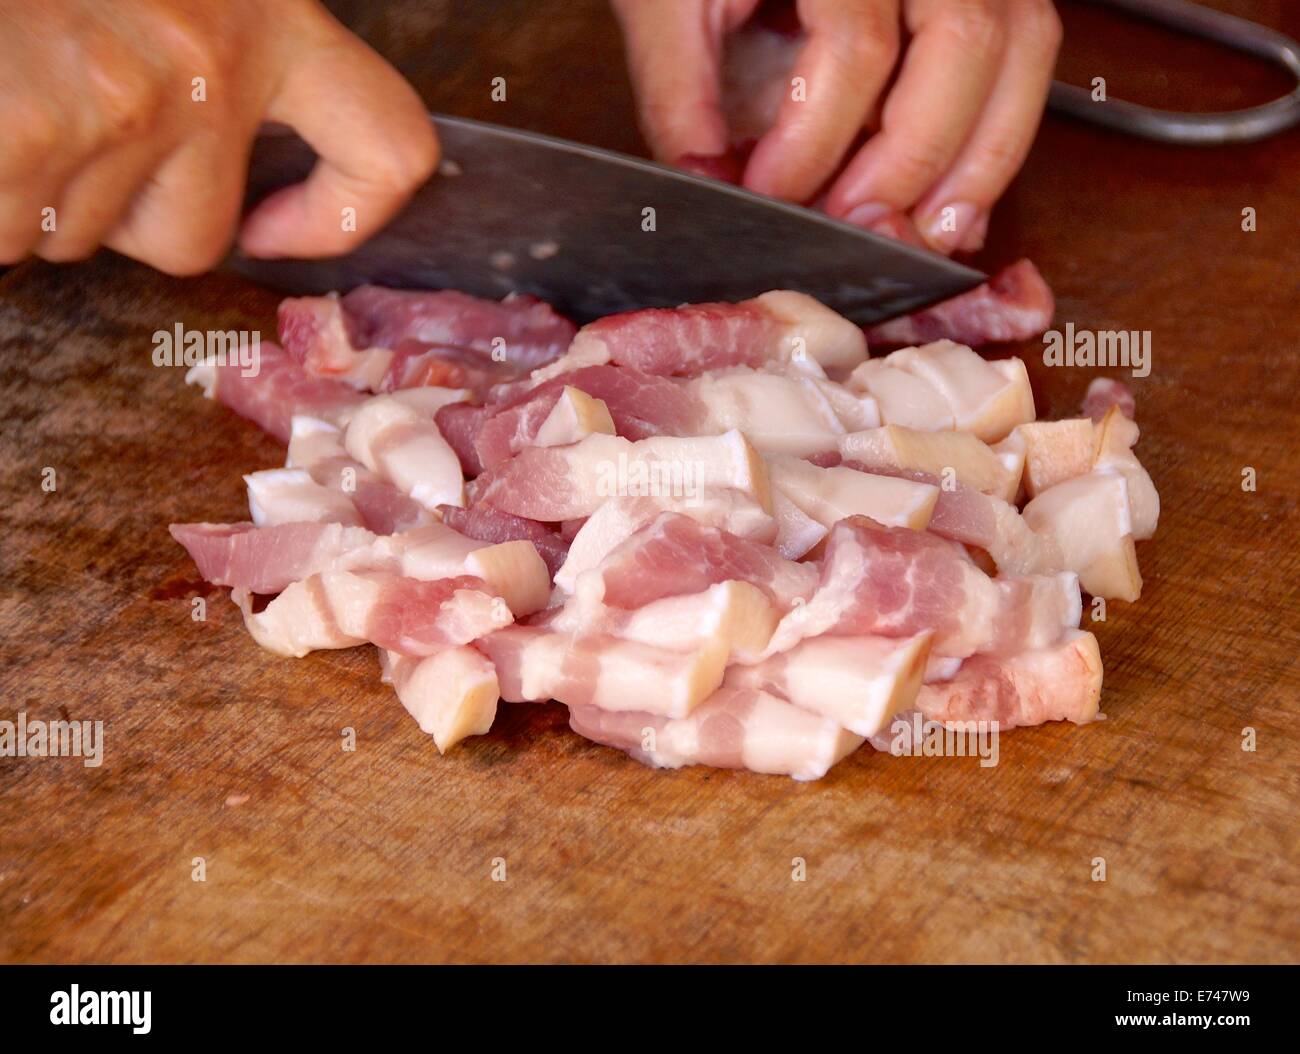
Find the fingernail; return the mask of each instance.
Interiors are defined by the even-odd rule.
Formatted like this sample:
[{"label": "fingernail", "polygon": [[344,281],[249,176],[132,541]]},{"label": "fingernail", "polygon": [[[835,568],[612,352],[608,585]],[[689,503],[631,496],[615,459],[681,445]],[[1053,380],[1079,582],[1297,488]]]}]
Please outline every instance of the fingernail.
[{"label": "fingernail", "polygon": [[969,238],[976,227],[981,212],[973,204],[966,202],[958,202],[944,206],[928,219],[919,224],[920,229],[927,242],[932,246],[944,252],[950,252],[959,247]]},{"label": "fingernail", "polygon": [[987,234],[989,221],[988,213],[984,212],[979,215],[958,247],[965,252],[975,252],[983,248]]},{"label": "fingernail", "polygon": [[878,202],[869,202],[858,205],[847,211],[843,217],[844,222],[863,228],[868,229],[875,223],[895,210],[886,204]]}]

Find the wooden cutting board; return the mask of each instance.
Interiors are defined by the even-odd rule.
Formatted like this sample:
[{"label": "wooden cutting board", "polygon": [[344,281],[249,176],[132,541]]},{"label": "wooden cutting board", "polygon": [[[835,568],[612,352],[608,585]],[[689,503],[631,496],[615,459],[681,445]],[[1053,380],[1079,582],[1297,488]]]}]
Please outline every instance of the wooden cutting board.
[{"label": "wooden cutting board", "polygon": [[[816,784],[709,769],[655,772],[569,733],[561,706],[505,706],[493,731],[441,757],[380,681],[372,649],[276,659],[251,643],[224,591],[206,586],[165,530],[170,521],[244,519],[242,472],[282,463],[279,446],[182,383],[182,371],[151,365],[151,333],[172,327],[272,329],[276,297],[225,276],[176,281],[111,256],[70,268],[28,263],[0,280],[0,460],[0,717],[103,720],[106,757],[97,769],[73,759],[0,759],[0,959],[22,961],[1296,961],[1298,616],[1297,399],[1300,133],[1242,149],[1193,151],[1141,144],[1049,118],[1027,169],[996,215],[985,266],[1030,255],[1058,291],[1058,324],[1152,331],[1153,372],[1136,382],[1141,454],[1164,498],[1158,537],[1139,546],[1145,594],[1094,625],[1106,664],[1103,723],[1018,730],[1004,736],[996,768],[959,758],[896,758],[862,750]],[[374,14],[362,5],[336,5],[417,82],[433,107],[636,149],[614,27],[598,4],[514,4],[518,17],[475,26],[458,17],[433,34],[441,8],[416,0]],[[1236,105],[1265,98],[1281,82],[1249,62],[1218,60],[1213,79],[1200,76],[1213,51],[1138,31],[1106,34],[1106,56],[1071,48],[1063,67],[1081,82],[1100,70],[1117,93],[1181,105]],[[1094,370],[1044,367],[1039,344],[1024,345],[1042,416],[1073,414]],[[1299,19],[1278,2],[1234,5],[1295,34]],[[498,71],[513,80],[507,105],[488,102],[488,80]],[[1241,231],[1242,208],[1256,209],[1258,231]],[[207,598],[207,621],[191,621],[196,596]],[[1070,19],[1077,40],[1102,26]],[[55,469],[56,490],[42,490],[43,469]]]}]

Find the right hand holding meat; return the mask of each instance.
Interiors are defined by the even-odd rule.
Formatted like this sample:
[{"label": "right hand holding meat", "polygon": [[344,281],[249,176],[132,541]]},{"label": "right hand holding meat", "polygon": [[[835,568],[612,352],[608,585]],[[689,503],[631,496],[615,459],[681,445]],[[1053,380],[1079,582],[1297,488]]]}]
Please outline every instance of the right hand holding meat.
[{"label": "right hand holding meat", "polygon": [[[264,120],[291,125],[321,156],[308,180],[272,194],[248,216],[239,232],[239,246],[252,256],[327,256],[343,252],[379,229],[435,168],[439,145],[420,99],[402,77],[312,0],[211,0],[199,4],[176,0],[0,0],[0,263],[14,263],[32,253],[54,262],[84,258],[102,244],[174,275],[207,270],[225,255],[240,217],[250,144]],[[345,208],[355,210],[354,230],[343,219]]]}]

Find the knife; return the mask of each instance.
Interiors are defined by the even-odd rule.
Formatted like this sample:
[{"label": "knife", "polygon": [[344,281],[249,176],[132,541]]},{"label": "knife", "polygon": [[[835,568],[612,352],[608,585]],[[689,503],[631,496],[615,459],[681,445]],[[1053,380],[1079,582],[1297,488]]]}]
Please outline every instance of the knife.
[{"label": "knife", "polygon": [[[517,292],[538,296],[580,322],[623,310],[705,301],[737,301],[777,288],[806,292],[857,323],[866,325],[908,313],[984,282],[983,274],[943,257],[837,221],[824,214],[661,165],[582,144],[468,119],[432,115],[443,147],[440,170],[385,229],[344,257],[318,260],[258,260],[233,254],[226,267],[258,282],[292,294],[318,294],[369,283],[399,288],[452,288],[492,299]],[[248,184],[250,201],[305,177],[316,158],[308,146],[294,135],[267,134],[254,143]]]}]

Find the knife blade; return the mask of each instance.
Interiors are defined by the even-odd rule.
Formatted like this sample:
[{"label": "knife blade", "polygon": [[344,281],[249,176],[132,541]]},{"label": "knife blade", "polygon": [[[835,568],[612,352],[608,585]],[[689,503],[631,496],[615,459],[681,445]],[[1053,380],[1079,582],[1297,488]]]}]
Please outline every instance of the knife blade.
[{"label": "knife blade", "polygon": [[[535,294],[580,322],[618,311],[691,302],[743,300],[776,287],[806,292],[861,325],[905,314],[984,282],[981,273],[935,254],[856,228],[814,211],[671,168],[599,148],[468,119],[433,115],[442,145],[443,166],[385,229],[346,256],[317,260],[257,260],[233,253],[227,267],[256,281],[296,295],[344,291],[366,282],[400,288],[452,288],[494,299],[510,293]],[[254,143],[248,184],[250,201],[305,177],[316,157],[296,135],[269,134]]]}]

